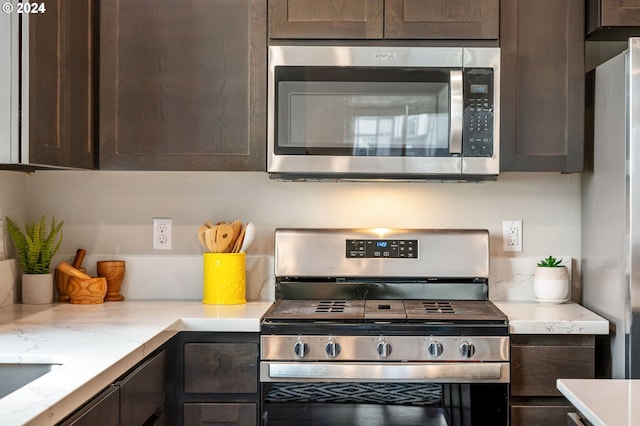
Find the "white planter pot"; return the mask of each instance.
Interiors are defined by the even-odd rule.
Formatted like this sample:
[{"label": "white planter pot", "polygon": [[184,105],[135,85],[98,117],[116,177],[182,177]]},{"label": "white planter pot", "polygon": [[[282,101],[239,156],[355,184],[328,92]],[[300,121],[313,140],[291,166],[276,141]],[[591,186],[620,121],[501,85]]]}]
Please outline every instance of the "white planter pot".
[{"label": "white planter pot", "polygon": [[22,274],[22,304],[49,304],[53,303],[53,294],[54,284],[53,273],[48,274]]},{"label": "white planter pot", "polygon": [[543,302],[552,302],[557,303],[566,301],[568,299],[569,289],[568,271],[566,266],[556,267],[543,267],[537,266],[534,277],[534,293],[536,300]]}]

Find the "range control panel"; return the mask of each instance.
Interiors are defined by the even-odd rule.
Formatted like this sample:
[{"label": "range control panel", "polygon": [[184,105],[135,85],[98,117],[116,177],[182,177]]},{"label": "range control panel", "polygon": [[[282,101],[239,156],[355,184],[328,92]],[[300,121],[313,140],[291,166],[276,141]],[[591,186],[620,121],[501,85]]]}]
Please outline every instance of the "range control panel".
[{"label": "range control panel", "polygon": [[418,259],[418,240],[374,239],[346,239],[346,258],[409,258]]}]

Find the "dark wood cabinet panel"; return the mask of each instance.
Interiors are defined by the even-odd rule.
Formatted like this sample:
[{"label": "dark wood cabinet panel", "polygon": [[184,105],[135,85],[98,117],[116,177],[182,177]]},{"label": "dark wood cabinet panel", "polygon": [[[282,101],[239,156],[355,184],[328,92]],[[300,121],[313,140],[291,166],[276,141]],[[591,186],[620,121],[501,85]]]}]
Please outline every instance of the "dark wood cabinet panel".
[{"label": "dark wood cabinet panel", "polygon": [[167,423],[174,425],[214,424],[253,425],[260,424],[255,420],[260,418],[259,365],[259,333],[249,333],[180,332],[171,340],[168,361],[168,374]]},{"label": "dark wood cabinet panel", "polygon": [[184,375],[184,391],[188,393],[256,393],[258,381],[258,348],[256,344],[250,343],[187,343],[184,347],[185,370]]},{"label": "dark wood cabinet panel", "polygon": [[273,39],[455,39],[497,39],[499,35],[499,0],[296,0],[269,0],[269,37]]},{"label": "dark wood cabinet panel", "polygon": [[97,396],[84,407],[67,420],[61,423],[60,426],[120,426],[119,409],[119,388],[116,386],[111,386]]},{"label": "dark wood cabinet panel", "polygon": [[567,413],[575,410],[556,388],[556,379],[561,378],[595,378],[595,336],[591,335],[511,335],[511,385],[510,390],[511,424],[515,426],[531,426],[566,425]]},{"label": "dark wood cabinet panel", "polygon": [[166,352],[164,350],[146,361],[132,372],[124,379],[116,384],[120,386],[120,420],[122,425],[141,425],[158,415],[161,415],[164,410],[164,404],[166,396]]},{"label": "dark wood cabinet panel", "polygon": [[269,38],[328,39],[381,39],[383,35],[383,18],[384,0],[269,0]]},{"label": "dark wood cabinet panel", "polygon": [[501,171],[544,171],[577,172],[582,171],[584,162],[584,111],[585,87],[584,66],[584,0],[557,1],[553,0],[501,0],[500,39],[502,57],[501,76]]},{"label": "dark wood cabinet panel", "polygon": [[94,73],[96,0],[81,0],[72,2],[61,0],[46,1],[46,13],[25,15],[24,19],[28,19],[28,114],[23,124],[28,127],[29,163],[43,165],[80,168],[93,168],[95,163],[94,140]]},{"label": "dark wood cabinet panel", "polygon": [[390,39],[499,39],[499,0],[385,0],[385,6],[384,37]]},{"label": "dark wood cabinet panel", "polygon": [[640,0],[586,0],[587,34],[590,40],[625,40],[631,36],[640,34]]},{"label": "dark wood cabinet panel", "polygon": [[173,0],[101,0],[100,6],[100,168],[130,170],[264,170],[266,142],[266,0],[184,0],[177,2]]},{"label": "dark wood cabinet panel", "polygon": [[244,403],[187,403],[184,407],[184,425],[210,425],[243,426],[253,426],[257,425],[256,412],[256,404]]},{"label": "dark wood cabinet panel", "polygon": [[566,426],[567,418],[567,414],[575,409],[565,398],[559,401],[540,399],[529,401],[525,404],[513,403],[511,409],[511,426]]}]

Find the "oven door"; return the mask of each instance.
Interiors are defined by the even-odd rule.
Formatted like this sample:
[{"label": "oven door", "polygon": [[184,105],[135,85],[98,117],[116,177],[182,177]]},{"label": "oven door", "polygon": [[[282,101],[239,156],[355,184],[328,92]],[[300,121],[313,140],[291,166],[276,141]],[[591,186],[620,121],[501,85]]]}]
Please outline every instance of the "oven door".
[{"label": "oven door", "polygon": [[[465,70],[464,48],[430,48],[303,46],[272,46],[269,51],[268,170],[275,177],[323,176],[384,177],[460,176],[464,172],[495,175],[498,171],[497,130],[494,64],[486,68],[476,68],[471,74]],[[495,56],[497,49],[488,49]],[[485,62],[477,58],[477,64]]]},{"label": "oven door", "polygon": [[261,362],[261,380],[263,404],[263,426],[301,425],[374,426],[459,426],[482,425],[507,426],[509,422],[508,413],[509,373],[508,363],[403,363]]}]

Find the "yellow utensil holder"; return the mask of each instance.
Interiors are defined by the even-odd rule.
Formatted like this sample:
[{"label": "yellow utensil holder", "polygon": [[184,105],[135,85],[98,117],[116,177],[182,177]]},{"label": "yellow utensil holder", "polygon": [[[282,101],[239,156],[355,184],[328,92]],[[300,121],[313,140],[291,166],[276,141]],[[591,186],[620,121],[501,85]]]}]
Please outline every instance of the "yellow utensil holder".
[{"label": "yellow utensil holder", "polygon": [[204,269],[203,304],[242,304],[246,303],[246,253],[204,253],[203,261]]}]

